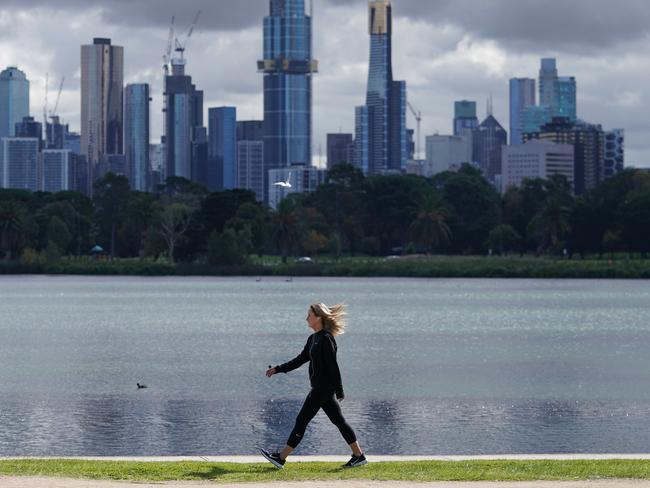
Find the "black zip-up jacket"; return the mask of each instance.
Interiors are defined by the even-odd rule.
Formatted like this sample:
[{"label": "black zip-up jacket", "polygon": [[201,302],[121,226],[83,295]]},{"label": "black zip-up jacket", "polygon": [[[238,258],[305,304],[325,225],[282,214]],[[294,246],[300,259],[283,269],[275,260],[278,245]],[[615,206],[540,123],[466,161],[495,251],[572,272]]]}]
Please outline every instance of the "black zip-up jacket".
[{"label": "black zip-up jacket", "polygon": [[332,334],[323,329],[311,335],[301,353],[295,358],[281,365],[275,367],[277,372],[287,373],[296,369],[309,361],[309,375],[312,388],[319,389],[333,390],[337,398],[342,399],[344,396],[340,371],[336,358],[337,346],[335,339]]}]

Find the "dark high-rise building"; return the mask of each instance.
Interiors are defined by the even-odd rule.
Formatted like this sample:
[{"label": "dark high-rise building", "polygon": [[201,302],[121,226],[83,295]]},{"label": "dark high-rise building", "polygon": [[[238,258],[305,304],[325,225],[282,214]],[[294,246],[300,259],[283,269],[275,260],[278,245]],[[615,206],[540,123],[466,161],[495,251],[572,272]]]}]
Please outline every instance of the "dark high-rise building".
[{"label": "dark high-rise building", "polygon": [[25,116],[22,121],[16,124],[15,129],[15,137],[20,138],[35,138],[39,140],[39,150],[43,150],[43,138],[42,123],[35,121],[33,117],[29,116]]},{"label": "dark high-rise building", "polygon": [[472,157],[488,180],[494,184],[499,184],[498,178],[501,174],[502,146],[507,145],[507,132],[499,123],[492,114],[489,114],[485,120],[472,132]]},{"label": "dark high-rise building", "polygon": [[197,167],[198,163],[192,161],[193,147],[193,142],[203,126],[203,92],[199,90],[192,83],[191,76],[185,75],[185,59],[172,59],[172,74],[165,77],[165,152],[166,165],[164,177],[177,176],[199,182],[192,169]]},{"label": "dark high-rise building", "polygon": [[208,182],[208,187],[211,191],[232,189],[237,188],[237,169],[236,164],[237,134],[236,107],[218,107],[209,109],[208,115],[209,119],[209,134],[208,138],[209,144],[208,157],[209,161]]},{"label": "dark high-rise building", "polygon": [[264,122],[257,120],[251,120],[249,121],[237,121],[237,141],[264,141]]},{"label": "dark high-rise building", "polygon": [[[103,155],[123,154],[123,69],[124,51],[123,47],[111,45],[110,39],[95,38],[92,45],[81,45],[81,151],[87,158],[93,171]],[[95,179],[102,176],[101,174],[92,174]]]},{"label": "dark high-rise building", "polygon": [[604,149],[604,165],[601,174],[602,180],[613,176],[624,170],[624,145],[625,135],[623,129],[613,129],[613,130],[605,132]]},{"label": "dark high-rise building", "polygon": [[150,122],[150,90],[148,84],[130,84],[126,86],[125,97],[125,152],[126,174],[129,179],[131,188],[138,191],[148,191],[148,186],[150,166],[149,157]]},{"label": "dark high-rise building", "polygon": [[461,100],[454,103],[453,135],[456,136],[463,135],[464,131],[467,130],[472,131],[477,128],[479,124],[477,116],[476,105],[476,101]]},{"label": "dark high-rise building", "polygon": [[329,169],[338,164],[343,162],[352,164],[350,150],[350,146],[353,140],[352,134],[342,133],[335,133],[333,134],[327,134],[327,168]]},{"label": "dark high-rise building", "polygon": [[524,141],[535,139],[547,140],[559,144],[570,144],[574,146],[574,175],[575,195],[581,195],[586,191],[594,188],[602,181],[601,177],[605,155],[604,147],[605,135],[600,125],[589,124],[582,121],[573,121],[566,117],[554,117],[551,122],[542,126],[538,132],[524,133]]},{"label": "dark high-rise building", "polygon": [[369,19],[370,51],[369,72],[365,110],[356,109],[355,116],[356,164],[365,172],[372,174],[401,171],[405,170],[407,157],[406,108],[406,83],[402,81],[394,81],[392,71],[392,8],[389,0],[369,1]]},{"label": "dark high-rise building", "polygon": [[51,121],[46,123],[46,149],[61,150],[65,148],[65,143],[69,128],[67,124],[62,124],[59,116],[50,116]]},{"label": "dark high-rise building", "polygon": [[264,73],[264,142],[265,180],[268,181],[268,170],[298,164],[311,165],[312,99],[312,74],[318,70],[317,62],[311,58],[311,36],[312,20],[310,16],[305,14],[304,0],[270,0],[270,15],[264,18],[264,59],[258,62],[258,70]]}]

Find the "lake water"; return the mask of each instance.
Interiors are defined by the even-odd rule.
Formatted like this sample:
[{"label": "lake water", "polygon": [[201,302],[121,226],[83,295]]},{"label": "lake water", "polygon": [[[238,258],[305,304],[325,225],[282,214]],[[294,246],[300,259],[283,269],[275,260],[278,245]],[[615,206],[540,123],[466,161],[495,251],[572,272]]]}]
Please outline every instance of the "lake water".
[{"label": "lake water", "polygon": [[[309,388],[306,366],[290,374],[265,378],[265,368],[295,357],[310,334],[305,321],[307,306],[314,301],[349,304],[349,330],[337,340],[346,398],[341,408],[367,452],[379,454],[457,454],[649,452],[650,440],[650,287],[646,281],[410,279],[334,279],[230,278],[0,277],[0,455],[207,455],[256,453],[255,446],[283,446]],[[346,454],[347,446],[322,412],[312,421],[297,454]],[[137,391],[136,382],[145,382],[150,388]]]}]

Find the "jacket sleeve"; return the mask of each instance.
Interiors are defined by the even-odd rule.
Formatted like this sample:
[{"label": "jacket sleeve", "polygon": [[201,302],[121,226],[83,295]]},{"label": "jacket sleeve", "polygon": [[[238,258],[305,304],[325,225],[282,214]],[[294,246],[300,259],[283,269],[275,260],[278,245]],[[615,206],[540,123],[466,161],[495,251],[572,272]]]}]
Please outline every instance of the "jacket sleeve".
[{"label": "jacket sleeve", "polygon": [[276,371],[282,373],[287,373],[294,370],[298,368],[310,360],[309,355],[309,349],[310,341],[312,336],[311,335],[306,344],[300,354],[293,359],[283,364],[276,367]]},{"label": "jacket sleeve", "polygon": [[336,359],[337,347],[334,339],[328,335],[322,346],[323,360],[325,366],[329,384],[334,386],[336,397],[340,399],[344,398],[344,394],[342,385],[342,381],[339,367]]}]

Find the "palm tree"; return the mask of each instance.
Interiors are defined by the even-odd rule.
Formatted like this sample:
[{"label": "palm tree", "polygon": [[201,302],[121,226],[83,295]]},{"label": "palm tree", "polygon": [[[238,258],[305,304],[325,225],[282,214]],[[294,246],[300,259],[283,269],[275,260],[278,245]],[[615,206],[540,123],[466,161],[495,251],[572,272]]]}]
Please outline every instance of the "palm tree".
[{"label": "palm tree", "polygon": [[14,259],[18,251],[18,245],[23,236],[23,218],[21,208],[13,201],[7,201],[0,204],[0,249],[8,251],[10,260]]},{"label": "palm tree", "polygon": [[286,263],[289,252],[295,245],[298,241],[298,233],[296,209],[296,205],[294,201],[288,197],[280,201],[277,210],[274,214],[272,219],[273,223],[273,240],[280,250],[282,257],[282,262]]},{"label": "palm tree", "polygon": [[416,243],[424,246],[428,254],[450,242],[452,238],[452,234],[450,229],[446,222],[446,213],[440,204],[440,200],[433,194],[427,192],[422,199],[419,206],[415,212],[415,219],[410,227],[410,231]]}]

